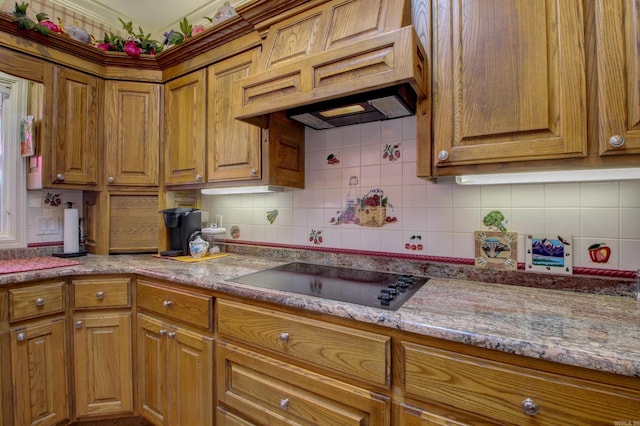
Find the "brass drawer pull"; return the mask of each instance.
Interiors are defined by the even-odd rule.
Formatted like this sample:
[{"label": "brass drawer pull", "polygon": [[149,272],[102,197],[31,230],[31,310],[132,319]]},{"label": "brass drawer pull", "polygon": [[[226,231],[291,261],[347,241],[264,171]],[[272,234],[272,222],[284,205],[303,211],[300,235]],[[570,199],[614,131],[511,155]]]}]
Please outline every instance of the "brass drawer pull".
[{"label": "brass drawer pull", "polygon": [[279,405],[282,410],[287,410],[289,403],[289,399],[287,398],[285,398],[280,400]]},{"label": "brass drawer pull", "polygon": [[534,416],[538,414],[539,410],[537,403],[536,403],[530,398],[526,398],[526,399],[522,401],[521,406],[524,413],[530,416]]}]

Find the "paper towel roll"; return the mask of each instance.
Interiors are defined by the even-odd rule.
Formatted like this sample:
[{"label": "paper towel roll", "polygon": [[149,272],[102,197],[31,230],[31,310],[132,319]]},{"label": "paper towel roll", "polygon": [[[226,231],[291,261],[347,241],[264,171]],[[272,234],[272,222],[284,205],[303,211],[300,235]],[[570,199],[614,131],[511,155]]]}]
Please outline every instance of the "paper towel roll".
[{"label": "paper towel roll", "polygon": [[78,209],[73,209],[69,208],[64,210],[63,240],[63,253],[75,253],[79,252],[79,222]]}]

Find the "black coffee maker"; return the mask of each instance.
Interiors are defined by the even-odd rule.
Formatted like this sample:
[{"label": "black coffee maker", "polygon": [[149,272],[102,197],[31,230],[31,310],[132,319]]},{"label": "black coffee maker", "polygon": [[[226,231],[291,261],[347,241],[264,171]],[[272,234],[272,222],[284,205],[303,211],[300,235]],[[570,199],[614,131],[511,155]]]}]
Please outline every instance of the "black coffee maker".
[{"label": "black coffee maker", "polygon": [[201,234],[201,211],[196,209],[188,208],[171,208],[160,211],[164,217],[164,221],[169,233],[169,243],[170,249],[166,251],[161,251],[159,255],[173,257],[189,255],[189,242]]}]

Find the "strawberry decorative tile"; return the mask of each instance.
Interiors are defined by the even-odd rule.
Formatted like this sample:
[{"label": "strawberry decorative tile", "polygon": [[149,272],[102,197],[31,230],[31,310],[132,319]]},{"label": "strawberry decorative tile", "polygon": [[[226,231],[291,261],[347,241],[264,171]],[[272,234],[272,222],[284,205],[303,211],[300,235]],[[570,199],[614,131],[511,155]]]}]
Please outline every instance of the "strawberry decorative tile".
[{"label": "strawberry decorative tile", "polygon": [[309,242],[311,242],[315,245],[321,245],[323,241],[322,232],[322,230],[318,230],[312,229],[309,235]]},{"label": "strawberry decorative tile", "polygon": [[61,206],[62,202],[62,197],[61,193],[56,193],[56,194],[48,192],[47,192],[45,196],[43,201],[46,206],[55,207]]},{"label": "strawberry decorative tile", "polygon": [[383,160],[387,160],[391,162],[393,162],[399,160],[401,156],[400,149],[400,143],[392,145],[390,144],[386,144],[382,156]]}]

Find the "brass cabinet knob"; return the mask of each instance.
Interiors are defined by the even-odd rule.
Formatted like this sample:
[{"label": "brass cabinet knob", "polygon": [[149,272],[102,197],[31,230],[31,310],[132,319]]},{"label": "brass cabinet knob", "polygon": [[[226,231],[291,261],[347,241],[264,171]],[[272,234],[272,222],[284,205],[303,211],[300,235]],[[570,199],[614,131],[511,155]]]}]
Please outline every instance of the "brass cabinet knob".
[{"label": "brass cabinet knob", "polygon": [[449,155],[448,151],[444,150],[441,150],[438,154],[438,159],[442,161],[446,161],[449,157]]},{"label": "brass cabinet knob", "polygon": [[282,410],[287,410],[289,402],[289,399],[287,398],[283,398],[285,399],[281,399],[279,405]]},{"label": "brass cabinet knob", "polygon": [[531,398],[526,398],[526,399],[522,401],[521,406],[524,413],[530,416],[534,416],[538,414],[539,410],[538,404],[534,402]]},{"label": "brass cabinet knob", "polygon": [[614,135],[610,137],[609,142],[609,143],[612,147],[617,148],[621,147],[625,144],[625,140],[623,136],[619,135]]}]

